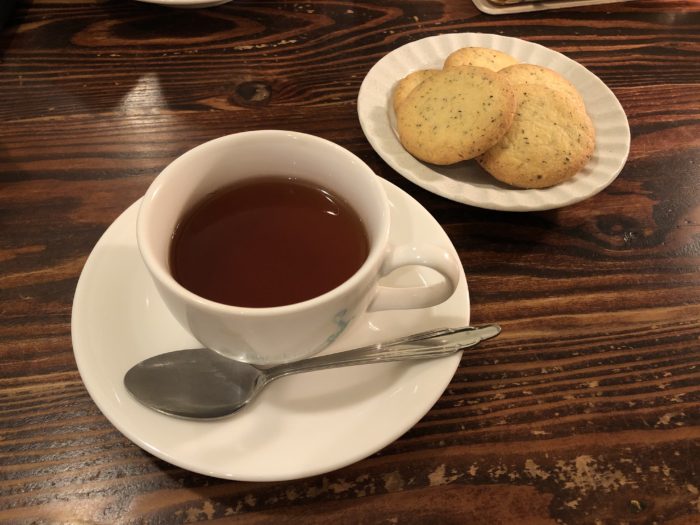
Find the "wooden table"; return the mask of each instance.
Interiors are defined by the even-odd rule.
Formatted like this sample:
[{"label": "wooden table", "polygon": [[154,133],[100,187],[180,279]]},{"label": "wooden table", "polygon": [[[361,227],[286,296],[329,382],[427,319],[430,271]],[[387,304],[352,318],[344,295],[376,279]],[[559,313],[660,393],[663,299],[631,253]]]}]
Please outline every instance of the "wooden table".
[{"label": "wooden table", "polygon": [[[638,1],[497,17],[480,13],[469,0],[256,2],[241,0],[210,9],[182,10],[118,0],[20,0],[0,39],[0,521],[4,523],[185,523],[218,520],[244,524],[283,523],[411,524],[700,523],[700,3],[692,1]],[[289,128],[325,137],[355,152],[379,174],[415,197],[443,226],[461,256],[470,287],[473,323],[500,322],[504,333],[483,347],[467,352],[445,394],[414,428],[376,454],[347,467],[310,478],[272,483],[226,481],[181,470],[144,452],[116,430],[94,405],[78,374],[71,344],[71,306],[78,277],[89,253],[108,226],[143,193],[156,174],[181,152],[209,139],[241,130]],[[527,213],[496,212],[462,205],[420,189],[387,166],[364,138],[356,113],[357,90],[370,67],[389,51],[424,36],[471,31],[509,35],[549,46],[588,67],[614,91],[628,115],[633,141],[627,164],[612,185],[591,199],[558,210]]]}]

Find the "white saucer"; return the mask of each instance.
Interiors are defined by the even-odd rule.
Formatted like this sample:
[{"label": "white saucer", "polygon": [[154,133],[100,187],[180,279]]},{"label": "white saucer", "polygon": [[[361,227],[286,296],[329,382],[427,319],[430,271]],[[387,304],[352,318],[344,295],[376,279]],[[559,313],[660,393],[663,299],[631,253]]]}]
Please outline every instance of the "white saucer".
[{"label": "white saucer", "polygon": [[[160,414],[139,405],[123,387],[122,379],[127,370],[142,359],[171,350],[198,347],[197,342],[180,327],[163,305],[140,259],[135,238],[135,225],[139,202],[135,202],[109,227],[88,258],[77,285],[72,312],[72,338],[75,357],[84,383],[93,400],[112,424],[134,443],[163,460],[192,471],[221,478],[254,481],[290,480],[331,471],[365,458],[394,441],[414,425],[434,404],[451,380],[460,360],[460,354],[429,362],[367,365],[285,377],[269,386],[253,404],[240,413],[225,420],[206,422],[185,421]],[[433,328],[468,324],[470,308],[466,279],[463,273],[457,291],[446,303],[430,309],[372,313],[361,318],[327,352],[333,352]],[[382,181],[392,204],[392,242],[434,242],[457,254],[443,229],[421,205],[395,185]],[[432,270],[410,268],[388,277],[394,284],[417,285],[438,279]]]},{"label": "white saucer", "polygon": [[[477,33],[462,33],[433,36],[409,43],[387,54],[370,69],[360,88],[358,96],[358,116],[364,133],[375,151],[395,170],[409,180],[429,191],[455,201],[483,208],[508,211],[531,211],[553,209],[579,202],[596,194],[613,182],[625,164],[630,149],[630,130],[624,110],[611,90],[596,76],[580,64],[557,52],[543,46],[516,38]],[[420,162],[401,146],[393,124],[394,114],[390,100],[395,83],[412,71],[431,68],[441,69],[445,58],[454,50],[468,46],[492,48],[508,53],[520,62],[545,66],[558,72],[574,84],[583,97],[596,131],[596,147],[592,158],[582,170],[570,180],[550,188],[542,189],[517,189],[498,182],[472,160],[452,166],[435,166]]]}]

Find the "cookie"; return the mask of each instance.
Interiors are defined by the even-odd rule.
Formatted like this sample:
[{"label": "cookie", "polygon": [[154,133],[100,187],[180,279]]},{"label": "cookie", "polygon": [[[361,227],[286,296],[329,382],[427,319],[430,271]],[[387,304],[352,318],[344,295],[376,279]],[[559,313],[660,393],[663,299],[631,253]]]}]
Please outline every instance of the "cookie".
[{"label": "cookie", "polygon": [[519,63],[515,58],[503,52],[493,49],[477,47],[464,47],[453,52],[445,59],[443,67],[445,69],[463,66],[474,66],[483,67],[494,71],[498,71],[504,68]]},{"label": "cookie", "polygon": [[499,74],[504,75],[513,84],[517,84],[540,85],[560,92],[570,97],[573,104],[585,106],[583,99],[579,92],[574,85],[561,75],[554,70],[541,66],[530,64],[516,64],[500,70]]},{"label": "cookie", "polygon": [[566,95],[542,86],[519,84],[514,87],[518,103],[515,117],[511,126],[499,142],[477,159],[480,165],[495,178],[510,185],[521,188],[544,188],[558,184],[572,177],[581,170],[592,156],[595,146],[595,131],[590,118],[582,107],[571,105],[570,100]]},{"label": "cookie", "polygon": [[433,164],[446,165],[476,157],[490,148],[500,139],[510,126],[515,112],[515,98],[512,88],[505,78],[492,71],[478,67],[465,66],[436,72],[413,89],[397,111],[397,130],[401,143],[407,151],[419,159]]},{"label": "cookie", "polygon": [[440,70],[432,69],[420,70],[412,72],[397,83],[394,89],[392,98],[393,106],[395,111],[402,102],[406,99],[410,92],[426,79],[433,75],[433,74]]}]

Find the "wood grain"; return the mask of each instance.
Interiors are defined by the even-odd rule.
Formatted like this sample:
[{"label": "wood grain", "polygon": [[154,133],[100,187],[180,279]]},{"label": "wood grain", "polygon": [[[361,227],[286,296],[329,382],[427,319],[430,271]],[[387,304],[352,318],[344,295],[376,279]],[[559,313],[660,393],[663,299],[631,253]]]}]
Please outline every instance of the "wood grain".
[{"label": "wood grain", "polygon": [[[183,10],[116,0],[21,0],[0,39],[0,319],[0,523],[189,523],[207,521],[242,523],[438,524],[700,524],[700,79],[700,3],[691,1],[635,1],[530,14],[484,16],[468,1],[374,2],[235,2],[211,9]],[[459,252],[469,281],[473,322],[501,322],[504,333],[487,345],[466,352],[450,385],[430,412],[401,438],[369,458],[326,475],[280,483],[227,482],[181,470],[151,456],[126,440],[97,409],[81,382],[72,353],[70,330],[72,298],[80,271],[93,246],[110,223],[145,191],[153,177],[171,160],[196,144],[230,132],[270,128],[294,129],[328,138],[358,154],[379,174],[413,195],[443,226]],[[559,210],[522,214],[497,212],[460,205],[417,188],[385,165],[363,136],[356,114],[356,95],[367,70],[390,50],[427,35],[468,31],[489,32],[527,39],[553,48],[584,64],[614,91],[628,115],[633,139],[628,163],[615,183],[594,198]]]}]

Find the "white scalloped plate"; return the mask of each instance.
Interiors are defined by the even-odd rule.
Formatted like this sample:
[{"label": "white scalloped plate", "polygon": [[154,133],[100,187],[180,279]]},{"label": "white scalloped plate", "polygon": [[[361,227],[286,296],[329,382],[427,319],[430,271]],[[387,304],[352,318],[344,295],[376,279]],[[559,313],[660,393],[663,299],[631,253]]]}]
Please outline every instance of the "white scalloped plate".
[{"label": "white scalloped plate", "polygon": [[514,13],[530,12],[546,10],[558,9],[615,3],[628,0],[563,0],[559,1],[541,0],[536,1],[528,0],[506,4],[499,4],[491,2],[488,0],[472,0],[475,6],[481,11],[488,14],[495,15]]},{"label": "white scalloped plate", "polygon": [[[376,63],[367,74],[360,88],[358,98],[358,114],[361,126],[368,140],[377,153],[396,171],[422,188],[452,200],[481,208],[509,211],[533,211],[553,209],[577,203],[598,193],[614,181],[626,162],[630,145],[630,130],[624,110],[611,90],[596,76],[580,64],[553,50],[520,39],[489,34],[464,33],[433,36],[407,44],[389,53]],[[443,60],[453,51],[468,46],[493,48],[509,54],[521,62],[541,65],[555,70],[572,82],[582,95],[596,131],[596,148],[590,162],[573,178],[554,187],[543,189],[518,189],[502,184],[487,173],[473,160],[451,166],[435,166],[422,163],[407,152],[401,145],[393,126],[394,115],[390,99],[395,83],[413,70],[442,67]]]}]

